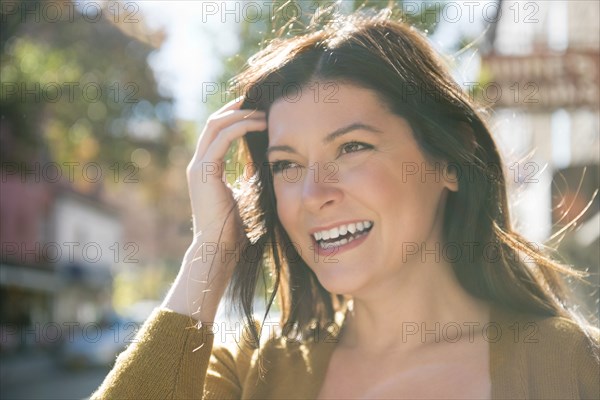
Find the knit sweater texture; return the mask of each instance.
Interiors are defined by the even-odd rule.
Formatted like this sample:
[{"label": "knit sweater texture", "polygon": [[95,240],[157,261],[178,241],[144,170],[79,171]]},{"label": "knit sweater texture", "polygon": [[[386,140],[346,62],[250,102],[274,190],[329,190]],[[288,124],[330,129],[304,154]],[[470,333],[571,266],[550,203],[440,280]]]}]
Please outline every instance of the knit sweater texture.
[{"label": "knit sweater texture", "polygon": [[[261,345],[261,357],[242,340],[231,345],[215,343],[215,329],[210,326],[196,327],[189,317],[164,309],[157,308],[140,329],[135,341],[119,355],[113,368],[90,399],[316,399],[323,382],[329,361],[337,341],[336,332],[326,333],[312,341],[303,343],[274,336]],[[600,399],[600,363],[594,355],[588,340],[577,325],[565,318],[533,316],[514,312],[492,305],[488,334],[492,399]],[[599,331],[595,329],[594,340],[599,341]]]}]

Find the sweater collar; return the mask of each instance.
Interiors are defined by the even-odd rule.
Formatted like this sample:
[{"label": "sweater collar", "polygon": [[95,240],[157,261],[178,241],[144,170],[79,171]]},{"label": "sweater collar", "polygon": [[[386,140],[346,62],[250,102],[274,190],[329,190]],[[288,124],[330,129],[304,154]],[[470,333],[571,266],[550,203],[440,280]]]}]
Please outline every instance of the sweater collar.
[{"label": "sweater collar", "polygon": [[[280,338],[269,341],[267,346],[263,347],[263,364],[258,368],[256,354],[253,360],[254,367],[248,375],[244,387],[253,389],[243,394],[243,398],[253,399],[266,398],[312,399],[317,398],[325,378],[331,358],[343,331],[348,310],[337,314],[335,322],[323,331],[316,332],[312,341],[305,343],[296,342]],[[510,325],[518,318],[514,312],[492,304],[490,309],[489,369],[492,386],[492,399],[503,398],[516,398],[523,397],[524,393],[516,383],[520,381],[520,370],[510,355],[515,354]],[[498,333],[496,338],[491,337],[493,329]],[[261,379],[257,372],[261,370],[265,372]],[[282,393],[284,387],[290,393]],[[281,382],[277,386],[272,383]]]}]

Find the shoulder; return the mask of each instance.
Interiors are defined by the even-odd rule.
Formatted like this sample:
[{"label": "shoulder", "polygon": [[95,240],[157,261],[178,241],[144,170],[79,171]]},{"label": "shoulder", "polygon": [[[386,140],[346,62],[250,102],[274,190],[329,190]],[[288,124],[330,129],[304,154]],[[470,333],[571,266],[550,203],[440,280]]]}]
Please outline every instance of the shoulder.
[{"label": "shoulder", "polygon": [[222,377],[226,377],[241,384],[246,376],[253,357],[257,350],[246,337],[240,330],[232,330],[230,336],[224,335],[215,338],[215,344],[212,351],[209,367],[209,374],[217,375]]},{"label": "shoulder", "polygon": [[[588,325],[590,324],[579,323],[569,318],[553,316],[552,317],[527,314],[515,314],[512,324],[508,326],[511,330],[520,331],[519,336],[515,335],[515,339],[525,345],[530,344],[529,351],[545,351],[547,357],[553,354],[562,355],[572,355],[587,350],[592,350],[600,345],[600,330],[596,327]],[[522,350],[527,350],[527,346]]]},{"label": "shoulder", "polygon": [[[597,327],[586,325],[581,325],[569,319],[561,317],[548,317],[537,321],[540,339],[538,348],[522,346],[529,353],[536,352],[528,355],[533,359],[537,359],[540,363],[545,362],[548,367],[543,367],[539,370],[549,377],[553,377],[558,382],[562,382],[566,386],[572,386],[572,393],[579,398],[600,398],[600,331]],[[549,367],[554,366],[560,370],[560,376],[554,376],[554,370]]]},{"label": "shoulder", "polygon": [[259,358],[273,360],[269,363],[288,361],[296,355],[300,354],[302,346],[297,341],[289,340],[273,333],[261,336],[261,342],[259,348],[252,344],[249,333],[243,329],[238,329],[225,332],[221,336],[216,335],[210,362],[209,374],[215,374],[221,376],[228,376],[242,384],[252,369],[258,368],[263,370],[264,366],[256,366],[260,362]]},{"label": "shoulder", "polygon": [[600,328],[584,323],[580,323],[568,318],[556,316],[544,316],[511,310],[497,306],[492,309],[491,318],[491,323],[496,325],[501,329],[509,333],[514,330],[513,338],[515,342],[551,344],[553,342],[567,339],[572,343],[576,338],[584,341],[600,343]]},{"label": "shoulder", "polygon": [[253,347],[248,340],[243,338],[214,346],[211,362],[214,366],[220,364],[219,370],[226,368],[231,371],[235,371],[241,383],[250,377],[258,377],[262,379],[267,375],[281,375],[277,379],[293,379],[306,374],[310,375],[320,368],[320,364],[329,357],[337,342],[337,337],[331,334],[312,337],[308,340],[301,340],[294,338],[282,336],[280,332],[272,332],[262,340],[259,348]]},{"label": "shoulder", "polygon": [[585,331],[589,333],[591,338],[597,343],[600,341],[600,328],[586,324],[580,324],[570,319],[563,317],[537,317],[537,321],[535,322],[539,327],[540,333],[552,337],[566,338],[569,337],[572,339],[576,337],[582,338],[586,336]]},{"label": "shoulder", "polygon": [[492,323],[498,324],[498,327],[502,333],[502,345],[507,346],[509,342],[518,345],[520,351],[526,351],[530,356],[547,357],[562,357],[564,362],[564,357],[585,354],[592,356],[593,350],[597,350],[600,345],[600,328],[584,323],[579,323],[569,318],[554,316],[543,316],[527,313],[512,311],[505,309],[496,309],[492,315]]},{"label": "shoulder", "polygon": [[560,393],[571,398],[600,398],[600,362],[598,357],[600,342],[600,330],[596,327],[585,325],[564,317],[550,317],[503,310],[496,312],[496,323],[500,324],[502,331],[502,338],[492,346],[500,375],[512,377],[519,385],[527,396],[545,398],[550,395]]}]

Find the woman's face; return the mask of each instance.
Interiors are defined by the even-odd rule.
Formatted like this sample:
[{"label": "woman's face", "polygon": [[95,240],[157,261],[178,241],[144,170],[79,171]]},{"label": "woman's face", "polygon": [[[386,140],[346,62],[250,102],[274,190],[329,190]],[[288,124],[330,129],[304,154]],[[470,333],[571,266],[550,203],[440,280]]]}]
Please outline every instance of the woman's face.
[{"label": "woman's face", "polygon": [[303,88],[300,99],[280,99],[271,106],[268,121],[269,148],[268,161],[273,164],[274,184],[278,215],[283,226],[304,260],[314,271],[322,285],[332,293],[354,295],[401,278],[402,271],[421,261],[430,262],[440,261],[433,253],[440,242],[446,189],[457,190],[457,185],[443,170],[441,164],[429,163],[420,149],[406,120],[391,113],[379,99],[376,92],[348,84],[336,83],[337,92],[332,96],[330,86],[328,92],[315,90],[324,86],[316,83]]}]

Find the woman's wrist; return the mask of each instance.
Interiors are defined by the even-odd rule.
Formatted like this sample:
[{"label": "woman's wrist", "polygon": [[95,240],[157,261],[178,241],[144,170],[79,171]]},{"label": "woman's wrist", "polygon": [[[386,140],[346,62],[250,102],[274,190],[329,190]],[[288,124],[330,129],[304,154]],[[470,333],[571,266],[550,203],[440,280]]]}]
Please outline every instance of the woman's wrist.
[{"label": "woman's wrist", "polygon": [[204,323],[210,323],[214,322],[218,307],[229,280],[229,274],[223,272],[229,269],[229,265],[223,265],[224,261],[218,257],[219,252],[210,251],[209,254],[205,254],[206,243],[194,239],[186,251],[178,274],[162,304],[162,307],[190,317],[197,321]]}]

